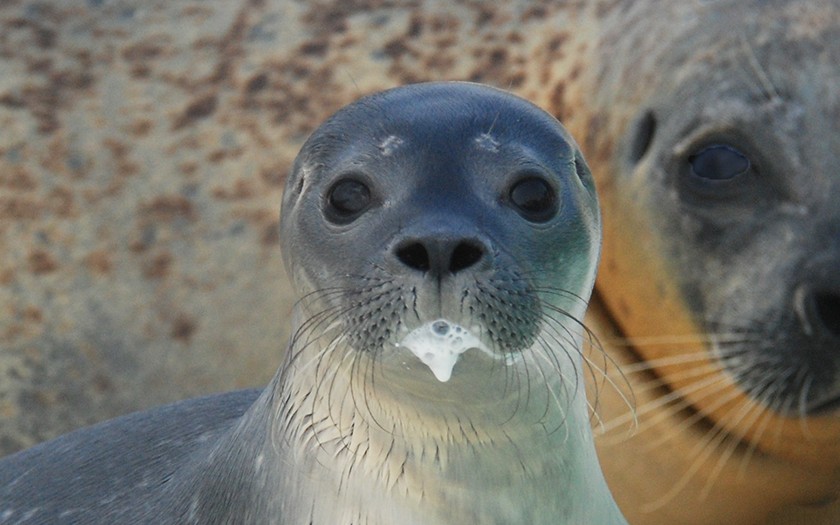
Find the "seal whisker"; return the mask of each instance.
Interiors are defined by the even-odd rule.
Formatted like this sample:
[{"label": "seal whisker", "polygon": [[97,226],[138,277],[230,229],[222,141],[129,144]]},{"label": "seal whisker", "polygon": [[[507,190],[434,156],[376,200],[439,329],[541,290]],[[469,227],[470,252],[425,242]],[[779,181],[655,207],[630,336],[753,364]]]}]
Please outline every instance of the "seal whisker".
[{"label": "seal whisker", "polygon": [[[293,334],[288,345],[289,348],[285,365],[289,366],[297,360],[298,356],[330,331],[336,327],[330,321],[338,319],[342,311],[340,306],[332,306],[311,315],[306,319],[302,321],[300,325]],[[317,337],[311,340],[308,338],[314,333],[318,333]],[[324,324],[327,324],[327,328],[322,328]],[[315,331],[319,329],[323,330],[319,333]]]},{"label": "seal whisker", "polygon": [[[756,396],[760,396],[763,389],[772,381],[774,376],[770,376],[770,378],[762,379],[760,383],[755,384],[750,387],[750,391],[753,391]],[[692,374],[682,373],[684,374],[673,374],[671,377],[679,379],[686,379],[692,377]],[[697,391],[693,389],[690,391],[684,388],[677,391],[686,395]],[[752,365],[743,364],[738,367],[731,367],[730,370],[736,371],[740,368],[754,365],[755,363],[750,364]],[[713,364],[712,366],[713,372],[706,372],[707,375],[712,373],[717,374],[718,370]],[[772,362],[772,360],[768,358],[767,362]],[[702,364],[697,368],[695,370],[704,366]],[[697,385],[696,382],[691,385]],[[715,377],[715,374],[710,377]]]},{"label": "seal whisker", "polygon": [[669,503],[686,488],[688,484],[700,470],[704,464],[715,451],[720,444],[726,439],[727,435],[725,431],[717,427],[713,427],[709,432],[706,437],[700,440],[698,446],[702,446],[698,452],[694,446],[695,451],[691,453],[692,461],[688,468],[671,488],[658,498],[642,505],[643,511],[648,513],[655,512]]},{"label": "seal whisker", "polygon": [[666,381],[658,375],[652,375],[645,381],[638,381],[634,386],[634,391],[638,394],[644,393],[665,388],[670,388],[671,382],[682,381],[702,378],[714,375],[718,373],[718,368],[710,365],[707,361],[698,361],[700,362],[690,363],[690,366],[684,366],[677,372],[669,375],[670,381]]},{"label": "seal whisker", "polygon": [[814,375],[803,369],[801,372],[805,376],[802,382],[802,386],[800,392],[798,407],[798,413],[800,425],[803,435],[807,438],[813,438],[809,427],[807,413],[809,395],[814,381]]},{"label": "seal whisker", "polygon": [[[538,355],[548,361],[549,365],[559,370],[565,370],[559,358],[557,350],[561,350],[566,360],[572,367],[575,379],[569,384],[568,380],[563,382],[564,388],[571,386],[571,389],[565,392],[568,397],[574,396],[580,388],[578,377],[580,376],[577,369],[578,363],[576,356],[582,356],[574,335],[566,324],[550,315],[545,315],[547,329],[542,337],[544,346],[550,349]],[[559,313],[564,312],[550,308],[549,309]],[[571,315],[565,318],[570,319]]]},{"label": "seal whisker", "polygon": [[[571,299],[581,305],[589,304],[586,299],[573,291],[551,286],[535,286],[534,291],[539,294],[558,297],[566,299]],[[522,277],[531,277],[526,272]],[[551,304],[551,301],[546,301],[550,304]],[[543,273],[551,273],[549,272],[540,272]]]},{"label": "seal whisker", "polygon": [[[582,356],[591,374],[595,399],[593,403],[593,414],[597,413],[600,400],[601,390],[606,385],[611,386],[627,408],[633,419],[633,427],[637,427],[638,423],[636,411],[636,399],[635,392],[630,383],[624,370],[601,348],[597,352],[604,357],[604,365],[600,366],[594,362],[590,356],[590,352],[584,352]],[[623,382],[623,387],[611,375],[609,365],[611,364],[616,365],[612,368],[617,371]],[[597,339],[593,342],[590,341],[590,348],[594,345],[601,346]],[[603,421],[598,414],[599,426],[603,427]],[[597,377],[603,378],[599,381]]]},{"label": "seal whisker", "polygon": [[[582,332],[590,343],[590,347],[598,352],[605,359],[603,368],[596,367],[592,369],[595,364],[587,352],[579,352],[593,377],[593,385],[598,385],[599,381],[595,380],[596,374],[609,384],[625,403],[631,412],[635,409],[633,389],[623,369],[608,352],[606,352],[595,334],[583,321],[571,316],[561,309],[545,301],[543,307],[560,314],[573,322]],[[607,373],[610,364],[618,371],[623,383],[624,389]],[[600,396],[598,387],[594,391],[596,407]],[[630,398],[623,392],[630,392]],[[561,290],[553,289],[556,293]],[[575,294],[570,294],[579,299]]]},{"label": "seal whisker", "polygon": [[707,333],[698,334],[664,335],[648,336],[637,336],[626,338],[615,337],[607,339],[606,343],[612,346],[627,347],[631,348],[638,347],[647,347],[666,346],[689,345],[712,343],[724,344],[728,343],[733,344],[738,343],[740,344],[760,341],[759,337],[751,338],[745,338],[743,333]]},{"label": "seal whisker", "polygon": [[[590,417],[595,419],[597,426],[602,427],[604,423],[601,418],[598,409],[600,394],[598,386],[605,383],[611,385],[617,393],[626,403],[630,414],[633,414],[635,420],[635,403],[629,399],[618,384],[607,372],[606,367],[611,363],[616,364],[603,350],[598,343],[597,339],[588,327],[578,319],[568,315],[565,311],[547,302],[543,307],[548,310],[559,314],[564,318],[572,321],[575,327],[581,329],[582,334],[573,333],[568,325],[561,320],[549,316],[545,317],[549,322],[557,324],[564,335],[559,335],[555,329],[548,333],[555,340],[546,346],[562,348],[571,362],[577,363],[567,348],[575,348],[575,353],[580,356],[588,372],[593,378],[591,385],[595,386],[594,391],[594,401],[587,401]],[[587,335],[587,340],[592,344],[596,345],[604,359],[605,364],[604,368],[599,367],[589,355],[578,347],[584,339],[583,334]],[[570,395],[574,395],[580,386],[576,381]],[[628,386],[627,379],[616,365],[617,370]],[[555,366],[562,368],[558,361]],[[600,383],[598,377],[603,378]]]},{"label": "seal whisker", "polygon": [[[569,407],[569,393],[567,389],[568,379],[561,368],[555,368],[555,364],[556,356],[550,357],[543,352],[532,353],[531,357],[535,359],[536,367],[544,383],[545,388],[549,395],[546,399],[546,404],[553,400],[553,406],[559,411],[560,417],[558,422],[551,428],[546,429],[549,434],[552,434],[563,428],[564,432],[564,443],[568,438],[569,429],[566,424]],[[563,401],[553,387],[550,378],[559,373],[560,375],[559,388],[564,389]],[[545,422],[549,412],[548,404],[545,411],[538,421]],[[541,361],[549,366],[550,372],[547,376],[540,362]],[[539,344],[543,344],[542,340]]]},{"label": "seal whisker", "polygon": [[[320,389],[327,385],[327,399],[331,398],[334,387],[342,362],[356,354],[346,348],[343,355],[333,367],[328,366],[336,359],[325,359],[342,343],[344,336],[341,332],[342,324],[341,319],[347,309],[335,305],[312,315],[304,321],[291,339],[288,363],[290,365],[306,352],[309,347],[325,339],[329,338],[315,354],[306,362],[296,367],[296,373],[303,373],[313,366],[314,386],[310,399],[313,413],[317,412],[317,405],[320,401]],[[338,430],[335,437],[324,440],[322,436],[325,429],[318,426],[318,422],[313,421],[309,428],[312,428],[312,438],[321,449],[330,441],[341,440],[340,424],[331,409],[326,416],[332,423],[332,427]],[[323,289],[308,295],[307,300],[345,293],[344,289]],[[339,414],[343,412],[343,404],[339,404]],[[317,333],[317,337],[311,338],[311,333]]]},{"label": "seal whisker", "polygon": [[[760,400],[766,392],[775,388],[780,390],[784,384],[790,382],[796,382],[796,377],[807,373],[806,370],[796,367],[789,366],[774,360],[769,359],[767,360],[758,360],[752,363],[753,366],[763,364],[772,372],[767,379],[756,376],[751,376],[746,384],[745,390]],[[737,374],[747,369],[748,365],[745,362],[741,367],[731,367]],[[792,397],[792,404],[796,403],[796,399]],[[769,363],[769,365],[763,363]]]},{"label": "seal whisker", "polygon": [[[699,499],[704,500],[708,497],[716,482],[720,477],[725,466],[744,442],[750,430],[767,414],[767,410],[759,404],[752,403],[747,400],[743,400],[739,411],[732,416],[728,412],[720,419],[721,423],[727,423],[726,428],[730,439],[725,440],[729,443],[720,454],[714,467],[708,475],[703,488],[699,494]],[[731,428],[736,430],[727,430]]]},{"label": "seal whisker", "polygon": [[[706,420],[711,413],[726,406],[731,402],[738,399],[740,394],[737,390],[725,388],[708,388],[709,387],[725,387],[727,383],[725,378],[719,378],[708,385],[707,390],[704,394],[694,397],[698,400],[710,400],[710,404],[701,410],[696,410],[673,427],[676,432],[686,431],[694,426],[702,420]],[[650,443],[652,447],[662,446],[671,437],[667,436],[662,436]],[[695,406],[687,401],[686,407]]]},{"label": "seal whisker", "polygon": [[[350,393],[355,406],[364,406],[366,415],[370,417],[374,425],[382,431],[393,435],[396,431],[396,423],[390,428],[386,427],[384,423],[379,420],[371,407],[372,400],[376,399],[375,393],[377,385],[376,374],[378,360],[381,358],[381,352],[374,351],[371,359],[363,359],[362,355],[355,353],[353,361],[353,371],[351,375],[361,375],[362,380],[358,381],[352,381],[350,385]],[[361,387],[361,397],[364,402],[360,405],[358,404],[356,389],[359,384]]]},{"label": "seal whisker", "polygon": [[[545,349],[542,341],[538,340],[534,342],[534,346],[539,345],[542,351],[538,352],[524,352],[520,354],[522,362],[524,366],[516,368],[508,367],[510,371],[508,375],[512,374],[516,385],[516,400],[514,405],[508,418],[503,421],[502,425],[506,425],[513,421],[516,416],[520,411],[527,410],[531,405],[533,393],[532,388],[532,369],[535,368],[542,374],[542,370],[537,360],[537,355],[541,356]],[[548,409],[546,408],[538,419],[544,418]],[[509,382],[506,378],[505,382],[506,386]]]},{"label": "seal whisker", "polygon": [[[789,396],[786,396],[782,398],[781,397],[777,412],[783,414],[789,414],[792,406],[796,403],[796,399]],[[782,432],[783,430],[783,425],[779,422],[776,426],[773,439],[775,445],[779,446],[783,438]],[[783,390],[782,382],[779,380],[780,390]]]},{"label": "seal whisker", "polygon": [[[324,363],[324,357],[333,351],[342,338],[340,333],[333,338],[320,350],[312,356],[310,360],[304,363],[297,368],[302,372],[315,364],[315,376],[318,377],[321,364]],[[295,357],[302,355],[309,345],[315,345],[317,340],[338,329],[341,328],[341,321],[336,317],[342,313],[337,311],[331,319],[327,314],[320,322],[313,324],[313,329],[318,328],[320,324],[325,324],[322,334],[315,340],[311,341],[307,341],[306,345],[295,353]]]},{"label": "seal whisker", "polygon": [[738,35],[743,49],[748,60],[750,67],[757,77],[762,94],[771,102],[781,100],[780,93],[761,64],[753,48],[745,31],[742,30]]},{"label": "seal whisker", "polygon": [[[332,375],[329,379],[327,376],[330,372],[329,367],[321,374],[323,363],[319,363],[316,369],[313,389],[308,397],[310,401],[310,411],[308,416],[310,423],[306,429],[310,430],[309,435],[300,436],[315,443],[316,447],[333,456],[338,453],[340,449],[346,445],[342,435],[342,426],[336,418],[331,400],[336,378],[341,368],[341,364],[351,352],[345,352],[344,356],[332,367]],[[326,398],[328,410],[322,414],[321,419],[315,419],[313,415],[322,413],[318,406],[325,401],[320,394],[323,387],[327,389]],[[341,338],[340,334],[326,345],[330,351],[321,353],[322,357],[328,355],[339,345]],[[340,445],[332,449],[326,446],[331,443],[337,443]],[[339,403],[338,409],[339,417],[343,410],[343,404]],[[328,431],[334,431],[333,436],[324,436]],[[334,359],[322,359],[321,361],[334,361]]]},{"label": "seal whisker", "polygon": [[[735,447],[740,441],[724,427],[717,422],[714,422],[703,438],[696,443],[689,454],[689,457],[693,458],[692,462],[676,483],[664,494],[659,498],[644,505],[645,512],[654,512],[666,505],[685,489],[688,484],[699,472],[702,467],[722,444],[728,441],[735,441]],[[737,397],[739,393],[735,392],[715,400],[708,410],[713,411],[724,406]],[[726,411],[726,416],[739,407],[749,410],[750,404],[748,400],[741,400],[736,406]],[[681,424],[676,427],[683,432],[695,424]],[[692,418],[706,417],[697,412],[690,417]],[[709,479],[713,483],[716,476],[712,475]],[[704,497],[704,491],[700,492],[699,497]],[[661,446],[660,442],[651,446]],[[722,457],[726,457],[725,452]]]},{"label": "seal whisker", "polygon": [[[506,367],[505,373],[504,390],[504,394],[508,395],[508,389],[513,381],[515,383],[516,401],[508,418],[502,421],[502,425],[506,425],[512,421],[521,408],[528,406],[531,394],[531,371],[527,362],[528,356],[524,356],[525,364],[521,371],[512,369],[511,367]],[[523,389],[525,398],[523,404]],[[494,364],[494,366],[502,366]]]},{"label": "seal whisker", "polygon": [[[686,387],[663,394],[646,403],[637,406],[635,413],[628,412],[618,416],[606,422],[603,428],[603,433],[608,433],[622,426],[638,421],[637,432],[641,432],[676,413],[689,407],[690,403],[686,400],[684,396],[704,389],[719,382],[719,378],[712,376],[701,382],[692,383],[691,387]],[[642,419],[649,413],[654,412],[661,408],[668,408],[662,413],[657,413],[657,418],[652,420]]]},{"label": "seal whisker", "polygon": [[[685,386],[657,396],[652,400],[637,407],[637,411],[641,426],[638,431],[649,428],[675,414],[692,406],[692,402],[688,401],[689,397],[698,400],[717,397],[718,389],[707,390],[711,387],[718,386],[725,387],[725,380],[719,377],[714,370],[702,367],[698,367],[692,370],[684,371],[680,374],[673,376],[679,379],[689,379],[696,376],[701,377],[708,376],[705,380],[694,381]],[[620,426],[628,424],[629,414],[623,414],[612,419],[605,425],[605,431],[609,432]],[[687,428],[706,416],[702,413],[695,411],[691,416],[683,420],[682,427]],[[646,383],[647,387],[643,388],[642,391],[663,386],[663,382],[659,379],[655,379]],[[660,409],[665,409],[658,413],[656,420],[642,419],[642,416]],[[703,395],[698,397],[693,395],[704,390],[708,391]],[[679,401],[676,405],[673,401]],[[679,426],[674,430],[680,430]],[[722,401],[727,402],[728,398]]]},{"label": "seal whisker", "polygon": [[[761,420],[756,427],[753,433],[756,439],[761,439],[767,431],[770,423],[778,421],[774,418],[774,413],[780,413],[784,411],[784,405],[790,402],[784,394],[784,389],[780,388],[784,380],[777,377],[770,379],[767,387],[758,399],[756,405],[756,410],[760,412]],[[741,465],[739,469],[739,476],[745,475],[747,465],[757,450],[758,444],[758,440],[750,440],[747,444],[747,448],[741,460]]]},{"label": "seal whisker", "polygon": [[[779,428],[778,422],[774,416],[774,412],[785,413],[784,405],[792,401],[789,399],[785,399],[783,388],[776,388],[768,392],[768,399],[765,403],[767,407],[763,413],[764,417],[762,422],[757,428],[755,432],[755,438],[749,441],[747,449],[742,458],[739,470],[739,478],[743,479],[747,474],[747,467],[757,451],[761,439],[767,431],[771,423],[777,423],[777,428]],[[775,381],[774,384],[779,384],[779,381]]]},{"label": "seal whisker", "polygon": [[627,374],[634,374],[647,373],[661,368],[679,365],[698,365],[707,364],[709,360],[709,355],[706,350],[701,351],[675,354],[663,357],[653,358],[630,364],[621,365],[620,370]]},{"label": "seal whisker", "polygon": [[[352,431],[347,431],[342,420],[345,413],[345,403],[352,401],[353,409],[358,408],[352,393],[353,382],[345,383],[345,394],[337,396],[338,404],[332,401],[336,396],[336,385],[342,366],[351,369],[349,373],[343,375],[352,377],[352,369],[359,356],[350,348],[344,348],[344,354],[340,359],[336,360],[326,393],[329,409],[328,414],[336,431],[335,439],[339,440],[345,449],[353,455],[356,451],[350,449],[350,445],[355,436]],[[321,383],[327,379],[325,373],[325,379],[318,382],[313,397],[319,397]],[[342,342],[343,334],[337,337],[332,344],[337,348]],[[337,404],[338,411],[334,411],[332,407]],[[353,410],[352,414],[355,419],[357,412]],[[346,396],[347,390],[351,393],[350,397]]]},{"label": "seal whisker", "polygon": [[[717,373],[719,369],[714,362],[709,360],[709,355],[705,350],[650,359],[642,362],[619,366],[621,370],[628,374],[645,374],[670,367],[675,367],[677,371],[667,373],[670,380],[681,380],[711,373]],[[649,381],[637,385],[635,389],[638,392],[667,385],[658,375],[654,375]],[[722,349],[718,356],[720,360],[726,360],[743,355],[743,350],[736,348],[731,349]],[[748,369],[761,361],[754,361],[750,363],[730,364],[730,368],[735,371]],[[773,362],[771,358],[766,358],[762,360],[768,364]]]}]

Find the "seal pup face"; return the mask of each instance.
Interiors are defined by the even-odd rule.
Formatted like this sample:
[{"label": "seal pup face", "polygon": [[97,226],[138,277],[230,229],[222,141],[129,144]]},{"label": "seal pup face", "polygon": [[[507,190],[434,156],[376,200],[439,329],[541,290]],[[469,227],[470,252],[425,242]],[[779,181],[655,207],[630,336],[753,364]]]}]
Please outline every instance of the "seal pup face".
[{"label": "seal pup face", "polygon": [[[714,3],[675,7],[663,25],[678,24],[661,33],[647,23],[642,34],[627,23],[604,39],[617,64],[640,48],[657,50],[634,62],[633,72],[602,69],[598,76],[605,87],[597,96],[601,115],[622,139],[609,154],[607,144],[597,145],[610,160],[597,172],[605,201],[605,256],[601,295],[631,342],[655,335],[707,334],[687,343],[637,345],[662,382],[686,401],[679,407],[697,410],[695,420],[725,429],[749,449],[819,462],[840,452],[840,420],[836,418],[840,394],[840,204],[838,170],[840,106],[840,80],[837,2]],[[650,6],[621,15],[651,20]],[[660,34],[680,35],[670,46],[657,40]],[[609,88],[620,75],[622,89],[608,92]]]},{"label": "seal pup face", "polygon": [[410,86],[367,97],[339,112],[312,135],[297,158],[284,198],[281,226],[287,268],[303,298],[301,303],[302,325],[334,330],[329,346],[343,349],[330,359],[344,360],[363,373],[378,369],[386,380],[420,392],[441,392],[442,385],[479,398],[497,386],[486,378],[490,370],[503,381],[511,379],[507,371],[537,366],[530,374],[558,375],[547,370],[559,360],[573,357],[566,381],[574,384],[582,315],[592,286],[599,247],[599,216],[592,178],[574,142],[556,120],[529,103],[498,90],[467,83],[442,83]]},{"label": "seal pup face", "polygon": [[313,475],[313,486],[337,486],[342,503],[323,522],[347,522],[351,514],[353,523],[558,523],[623,523],[602,476],[594,448],[583,385],[582,318],[594,279],[600,243],[599,213],[592,179],[575,143],[555,119],[532,104],[497,89],[457,82],[413,85],[366,97],[342,110],[316,130],[300,151],[284,195],[281,230],[286,268],[302,298],[297,307],[297,330],[277,377],[277,442],[296,442],[296,457]]}]

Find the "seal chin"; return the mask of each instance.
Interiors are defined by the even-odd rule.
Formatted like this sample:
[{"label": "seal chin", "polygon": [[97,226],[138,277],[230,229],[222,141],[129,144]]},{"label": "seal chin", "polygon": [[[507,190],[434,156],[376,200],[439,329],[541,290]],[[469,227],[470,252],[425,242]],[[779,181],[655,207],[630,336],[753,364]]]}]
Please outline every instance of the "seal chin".
[{"label": "seal chin", "polygon": [[494,358],[499,357],[475,335],[466,328],[458,324],[445,319],[438,319],[422,325],[409,332],[396,346],[406,348],[426,365],[440,382],[447,382],[451,377],[453,369],[462,354],[471,349],[483,352]]}]

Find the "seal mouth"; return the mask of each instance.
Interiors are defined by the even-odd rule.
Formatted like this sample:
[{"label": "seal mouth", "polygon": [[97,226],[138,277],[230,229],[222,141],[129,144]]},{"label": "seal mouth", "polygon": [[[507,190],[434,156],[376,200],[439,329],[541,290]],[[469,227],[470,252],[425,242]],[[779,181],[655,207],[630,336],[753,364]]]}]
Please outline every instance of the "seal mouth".
[{"label": "seal mouth", "polygon": [[459,324],[441,318],[426,323],[414,329],[395,345],[399,347],[405,347],[430,369],[438,381],[446,383],[450,379],[455,365],[462,354],[471,349],[477,349],[495,359],[511,359],[507,357],[501,357],[496,354],[467,329]]},{"label": "seal mouth", "polygon": [[817,402],[807,408],[808,415],[816,416],[821,415],[826,415],[830,413],[836,413],[840,407],[840,394],[839,394]]}]

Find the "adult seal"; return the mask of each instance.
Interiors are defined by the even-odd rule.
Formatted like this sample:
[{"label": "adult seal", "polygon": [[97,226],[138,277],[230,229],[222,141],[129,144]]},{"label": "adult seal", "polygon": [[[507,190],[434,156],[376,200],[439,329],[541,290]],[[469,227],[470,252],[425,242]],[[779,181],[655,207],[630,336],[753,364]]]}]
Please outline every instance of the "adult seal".
[{"label": "adult seal", "polygon": [[602,412],[619,445],[601,447],[604,472],[630,522],[651,524],[758,523],[840,523],[840,337],[840,178],[838,172],[840,105],[840,1],[796,2],[697,2],[662,5],[656,2],[626,2],[601,15],[601,29],[591,68],[583,69],[568,105],[586,109],[562,120],[582,144],[597,182],[603,211],[604,250],[596,296],[621,333],[611,355],[623,362],[637,397],[638,433],[626,440],[629,418],[619,399],[615,416]]},{"label": "adult seal", "polygon": [[599,212],[592,177],[574,141],[555,119],[528,102],[495,89],[467,83],[435,83],[395,89],[361,99],[334,115],[309,138],[298,156],[285,190],[281,223],[285,263],[301,298],[295,310],[294,333],[283,365],[263,392],[244,391],[187,401],[117,419],[70,434],[7,458],[0,465],[0,523],[406,523],[625,523],[603,480],[595,453],[583,385],[582,318],[594,280],[600,240]]}]

